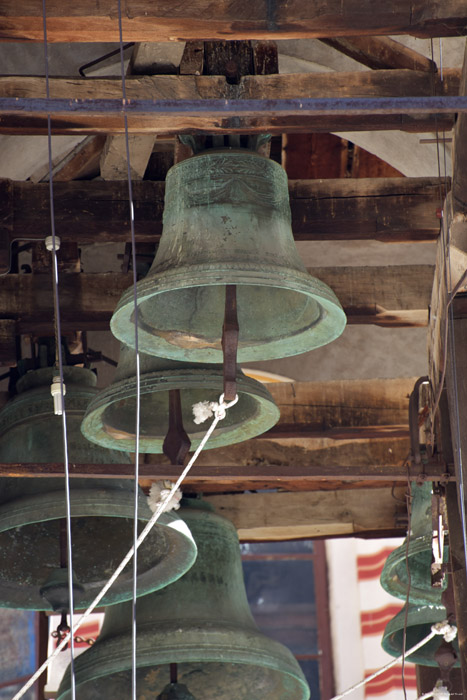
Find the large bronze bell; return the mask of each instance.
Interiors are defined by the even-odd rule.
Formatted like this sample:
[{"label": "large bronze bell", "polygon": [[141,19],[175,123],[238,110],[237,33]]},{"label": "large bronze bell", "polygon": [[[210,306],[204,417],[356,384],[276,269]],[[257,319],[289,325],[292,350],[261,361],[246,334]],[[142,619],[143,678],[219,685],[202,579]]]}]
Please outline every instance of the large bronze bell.
[{"label": "large bronze bell", "polygon": [[[297,661],[283,645],[263,635],[255,625],[246,599],[237,533],[232,523],[215,514],[204,502],[184,500],[180,513],[192,532],[198,547],[198,558],[192,569],[174,584],[156,593],[140,598],[137,603],[137,698],[157,698],[172,680],[170,665],[177,664],[177,682],[198,700],[308,700],[309,689]],[[103,697],[130,698],[131,674],[131,604],[123,604],[107,609],[101,634],[94,645],[75,660],[76,691],[78,700],[96,700]],[[68,667],[58,692],[60,700],[70,698],[70,671]]]},{"label": "large bronze bell", "polygon": [[[406,636],[406,649],[409,649],[430,634],[432,625],[446,619],[447,615],[445,606],[438,604],[430,604],[422,605],[408,604]],[[406,606],[390,620],[385,629],[382,641],[382,647],[386,652],[395,657],[400,656],[403,652],[403,644]],[[442,636],[437,635],[406,659],[413,663],[425,666],[437,666],[438,662],[435,656],[441,645],[445,644]],[[457,655],[459,654],[458,640],[456,636],[452,644]],[[459,661],[454,665],[459,666]]]},{"label": "large bronze bell", "polygon": [[[41,596],[40,590],[60,578],[66,588],[60,545],[60,530],[66,515],[64,478],[1,478],[0,483],[0,606],[36,610],[49,610],[53,605]],[[132,482],[127,480],[72,478],[71,483],[73,571],[82,594],[75,607],[84,608],[91,602],[132,545],[133,533],[134,492]],[[17,396],[0,411],[0,462],[63,462],[62,417],[54,415],[50,386],[55,371],[51,368],[43,368],[27,374],[17,382]],[[148,593],[174,581],[187,571],[196,557],[196,547],[185,523],[173,514],[164,514],[138,552],[138,595]],[[87,463],[120,463],[129,461],[129,456],[90,445],[80,433],[80,424],[89,400],[96,395],[95,376],[90,370],[74,367],[64,367],[69,453],[70,462]],[[107,605],[132,598],[132,566],[131,562],[104,597]],[[152,514],[141,491],[139,502],[139,517],[142,527]]]},{"label": "large bronze bell", "polygon": [[[209,423],[194,424],[192,406],[199,401],[217,401],[223,390],[223,366],[189,365],[140,353],[140,391],[141,395],[140,412],[140,452],[145,453],[161,453],[168,428],[169,390],[180,390],[183,425],[191,441],[191,447],[195,450],[205,433]],[[86,438],[102,446],[126,451],[134,449],[136,396],[136,358],[134,350],[122,344],[115,381],[103,391],[96,395],[88,406],[81,428]],[[273,426],[279,418],[279,410],[266,387],[259,382],[246,376],[238,369],[236,378],[239,401],[227,411],[226,417],[221,421],[205,447],[213,448],[241,442],[264,432]]]},{"label": "large bronze bell", "polygon": [[[405,601],[409,584],[406,561],[407,555],[410,574],[410,602],[419,604],[432,603],[439,604],[445,585],[438,587],[432,587],[431,573],[432,551],[432,486],[430,482],[420,485],[413,483],[411,487],[412,502],[411,531],[410,540],[407,553],[407,540],[391,553],[386,560],[380,579],[382,587],[390,594]],[[444,561],[448,560],[449,553],[447,544],[444,548]]]},{"label": "large bronze bell", "polygon": [[[292,233],[287,176],[280,165],[252,151],[223,149],[202,152],[173,166],[167,174],[162,236],[154,262],[146,278],[137,284],[139,348],[143,352],[182,361],[216,363],[222,362],[221,338],[224,315],[226,285],[236,285],[239,329],[238,362],[264,360],[294,355],[325,345],[339,336],[345,327],[346,317],[335,295],[327,285],[308,274],[297,252]],[[111,320],[112,333],[127,345],[134,346],[135,328],[133,290],[123,294]]]}]

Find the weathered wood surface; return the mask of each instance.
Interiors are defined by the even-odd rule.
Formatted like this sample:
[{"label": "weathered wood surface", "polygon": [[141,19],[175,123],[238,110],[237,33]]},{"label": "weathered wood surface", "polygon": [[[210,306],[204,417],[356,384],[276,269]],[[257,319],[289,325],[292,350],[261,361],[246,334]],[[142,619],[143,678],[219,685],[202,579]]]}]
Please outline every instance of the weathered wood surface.
[{"label": "weathered wood surface", "polygon": [[[460,72],[456,69],[445,70],[442,81],[423,71],[396,70],[278,75],[258,75],[241,77],[238,84],[229,84],[224,77],[200,75],[129,76],[126,82],[126,93],[133,106],[140,100],[253,100],[373,97],[430,97],[433,93],[433,80],[437,95],[456,96],[459,88]],[[191,132],[260,132],[266,128],[274,133],[292,131],[336,131],[350,129],[401,129],[411,131],[423,131],[437,123],[439,129],[452,127],[453,115],[418,114],[426,110],[417,109],[417,114],[394,113],[349,115],[347,111],[341,114],[303,114],[300,109],[276,112],[271,109],[266,113],[248,108],[242,113],[216,112],[212,107],[201,114],[186,112],[163,114],[147,111],[129,111],[128,128],[131,133],[148,132],[171,134]],[[120,79],[98,78],[88,79],[54,78],[49,81],[51,99],[64,99],[67,107],[52,114],[53,133],[119,133],[125,129],[121,109],[122,88]],[[44,78],[17,76],[0,77],[0,100],[8,98],[37,100],[38,111],[29,111],[24,104],[6,107],[1,104],[0,133],[42,133],[47,127],[46,106],[40,107],[45,94]],[[93,111],[89,111],[81,100],[95,100]],[[117,100],[113,107],[104,100]]]},{"label": "weathered wood surface", "polygon": [[[459,95],[461,69],[451,68],[443,71],[443,81],[437,76],[432,76],[424,71],[404,70],[395,70],[257,75],[240,76],[238,85],[228,83],[222,75],[183,75],[127,76],[126,81],[126,92],[128,100],[158,99],[162,100],[219,99],[284,99],[324,97],[330,98],[345,97],[379,97],[430,96],[434,94],[448,96]],[[121,78],[51,78],[49,82],[51,99],[122,99]],[[0,80],[0,97],[43,98],[45,93],[45,79],[40,77],[20,76],[2,76]]]},{"label": "weathered wood surface", "polygon": [[[372,464],[362,466],[333,464],[328,466],[316,465],[312,467],[293,464],[280,465],[264,463],[257,465],[216,466],[208,465],[196,465],[184,481],[184,490],[196,492],[238,492],[261,489],[277,489],[285,491],[349,489],[356,488],[377,488],[396,483],[406,486],[407,480],[416,480],[419,476],[419,471],[413,467],[408,468],[404,466]],[[70,463],[70,478],[111,478],[134,479],[134,466],[127,464],[88,464]],[[49,478],[64,475],[63,463],[36,463],[0,464],[0,473],[1,477],[22,478]],[[165,479],[175,481],[180,474],[181,468],[165,464],[140,464],[139,471],[141,480],[145,482]],[[444,467],[428,465],[425,471],[425,479],[436,481],[451,479],[445,472]]]},{"label": "weathered wood surface", "polygon": [[[336,292],[348,317],[348,323],[373,324],[388,327],[414,327],[426,325],[428,316],[427,310],[434,267],[427,265],[409,266],[330,268],[308,268],[310,274],[329,284]],[[115,307],[121,295],[132,284],[131,275],[123,273],[110,273],[88,274],[83,273],[64,275],[60,281],[60,307],[63,330],[106,330]],[[51,276],[38,274],[10,274],[0,278],[0,318],[16,320],[18,333],[41,333],[53,329],[53,301]]]},{"label": "weathered wood surface", "polygon": [[292,426],[305,437],[309,433],[331,433],[334,429],[342,428],[374,426],[408,426],[408,415],[409,397],[415,383],[416,378],[344,380],[320,382],[269,383],[268,388],[280,409],[281,417],[274,434],[279,434]]},{"label": "weathered wood surface", "polygon": [[[292,3],[285,0],[258,0],[248,3],[228,1],[214,3],[210,0],[190,0],[176,4],[162,0],[127,0],[124,5],[122,15],[124,41],[175,41],[219,39],[279,39],[366,35],[408,34],[429,37],[465,35],[467,31],[467,9],[463,0],[418,0],[408,3],[404,0],[393,0],[389,3],[379,2],[362,3],[357,0],[328,0],[324,9],[321,3],[297,0]],[[117,8],[110,1],[82,0],[78,3],[67,0],[51,0],[47,5],[47,30],[49,42],[118,42]],[[0,39],[14,41],[43,41],[42,6],[32,0],[3,0],[0,21]]]},{"label": "weathered wood surface", "polygon": [[323,492],[238,494],[207,496],[207,501],[213,505],[217,513],[226,517],[235,524],[240,540],[273,540],[350,535],[358,535],[370,530],[375,534],[379,531],[385,532],[399,530],[403,533],[402,516],[404,512],[404,504],[395,500],[404,498],[404,487],[398,487],[394,492],[389,488]]},{"label": "weathered wood surface", "polygon": [[[406,178],[303,180],[290,181],[289,186],[293,230],[296,240],[337,240],[364,239],[391,242],[435,240],[438,235],[440,222],[437,214],[440,192],[446,194],[444,179],[431,178]],[[66,183],[57,182],[54,187],[54,208],[57,233],[64,240],[74,241],[80,244],[96,242],[127,242],[131,240],[128,203],[128,188],[125,182],[79,181]],[[0,228],[2,243],[14,238],[45,238],[50,232],[49,193],[48,185],[0,180]],[[133,182],[133,195],[135,214],[135,233],[137,242],[156,242],[161,234],[164,191],[164,182]]]},{"label": "weathered wood surface", "polygon": [[[100,175],[105,180],[126,180],[128,176],[128,170],[126,140],[126,134],[108,135],[100,159]],[[128,136],[128,151],[131,180],[137,180],[143,179],[146,168],[156,140],[156,134],[132,134]],[[142,50],[138,52],[138,45],[134,47],[130,61],[128,72],[142,73],[145,66],[155,63],[159,54],[158,48],[150,44],[144,44]],[[151,57],[151,45],[153,49],[153,54]]]},{"label": "weathered wood surface", "polygon": [[324,43],[368,67],[374,70],[395,69],[405,69],[437,73],[437,68],[435,63],[423,55],[399,42],[387,37],[353,36],[355,37],[340,37],[329,39],[321,39]]},{"label": "weathered wood surface", "polygon": [[[218,114],[200,116],[191,114],[163,116],[150,112],[132,113],[128,121],[128,133],[152,133],[166,135],[193,134],[246,134],[269,133],[273,134],[313,132],[320,133],[339,132],[399,130],[410,133],[432,133],[437,130],[450,131],[454,124],[454,114],[427,114],[407,115],[402,113],[369,115],[287,115],[261,112],[254,116],[236,114],[231,116]],[[98,113],[73,113],[68,110],[55,112],[52,122],[52,135],[120,134],[124,132],[124,122],[119,104],[118,109],[110,110],[106,106]],[[0,109],[0,134],[13,135],[47,135],[47,108],[29,113],[24,107],[20,110]]]}]

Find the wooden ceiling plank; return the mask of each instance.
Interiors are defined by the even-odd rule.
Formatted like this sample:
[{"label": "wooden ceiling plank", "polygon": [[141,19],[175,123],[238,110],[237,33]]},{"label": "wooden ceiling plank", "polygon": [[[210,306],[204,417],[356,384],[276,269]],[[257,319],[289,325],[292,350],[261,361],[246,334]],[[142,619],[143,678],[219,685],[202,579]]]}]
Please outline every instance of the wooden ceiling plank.
[{"label": "wooden ceiling plank", "polygon": [[[344,178],[324,180],[298,180],[289,182],[292,228],[296,240],[377,240],[386,242],[419,241],[435,240],[439,233],[439,194],[445,195],[449,180],[434,178],[401,178],[361,179]],[[62,239],[83,244],[97,242],[127,242],[131,240],[128,213],[128,191],[125,182],[82,181],[65,183],[57,182],[54,188],[54,205],[57,230]],[[45,238],[50,232],[48,185],[28,182],[0,180],[0,214],[2,241],[25,238]],[[137,242],[156,242],[161,235],[164,192],[164,182],[134,182],[135,233]],[[2,262],[2,270],[8,263],[8,255]]]},{"label": "wooden ceiling plank", "polygon": [[355,36],[353,37],[339,37],[320,40],[324,43],[364,65],[374,70],[395,69],[405,69],[437,73],[437,68],[435,62],[411,48],[406,46],[400,42],[388,37]]},{"label": "wooden ceiling plank", "polygon": [[[428,302],[431,292],[432,266],[408,266],[336,268],[309,268],[310,275],[317,276],[338,291],[338,296],[348,317],[348,323],[361,323],[395,327],[426,325],[428,318]],[[64,275],[60,285],[61,317],[63,330],[106,330],[115,307],[123,291],[131,285],[130,275],[122,273],[88,273]],[[17,320],[19,333],[43,333],[53,328],[51,281],[50,277],[37,274],[10,274],[0,278],[0,317]]]},{"label": "wooden ceiling plank", "polygon": [[[403,0],[393,0],[389,3],[380,1],[362,4],[359,0],[328,0],[325,13],[319,3],[311,3],[307,0],[276,0],[272,2],[264,0],[248,3],[229,2],[215,3],[210,0],[188,0],[182,3],[171,3],[166,0],[127,0],[122,19],[124,41],[173,41],[231,39],[284,39],[363,35],[382,35],[409,34],[422,37],[466,35],[467,11],[464,0],[414,0],[410,4]],[[82,0],[78,3],[67,0],[55,0],[47,4],[47,26],[48,40],[52,42],[118,42],[118,24],[114,5],[108,1]],[[43,41],[41,5],[31,0],[3,0],[0,21],[0,38],[9,41]]]}]

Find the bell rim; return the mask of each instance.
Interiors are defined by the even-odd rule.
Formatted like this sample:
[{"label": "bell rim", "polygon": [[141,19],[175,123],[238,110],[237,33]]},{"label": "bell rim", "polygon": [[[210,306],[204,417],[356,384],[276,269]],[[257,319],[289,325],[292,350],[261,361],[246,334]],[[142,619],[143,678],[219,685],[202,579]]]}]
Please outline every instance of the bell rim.
[{"label": "bell rim", "polygon": [[[279,419],[280,412],[270,393],[264,385],[238,371],[237,376],[237,388],[240,400],[242,394],[247,394],[255,399],[258,413],[245,422],[232,427],[232,430],[214,431],[205,448],[212,449],[244,441],[261,434],[273,427]],[[94,397],[87,409],[81,425],[81,431],[88,440],[103,447],[125,451],[134,449],[134,437],[120,439],[113,437],[104,429],[102,417],[109,405],[135,397],[136,380],[123,380],[112,384]],[[141,395],[178,389],[183,384],[181,391],[200,387],[208,389],[220,387],[221,394],[223,379],[222,368],[216,370],[190,369],[183,369],[144,373],[141,377]],[[140,436],[139,448],[142,453],[162,454],[165,435],[158,438],[146,438]],[[205,435],[208,423],[199,425],[199,437],[190,436],[192,450],[196,449]],[[241,439],[232,441],[232,435],[241,433]],[[168,379],[161,387],[161,378]]]},{"label": "bell rim", "polygon": [[[179,625],[175,631],[172,626],[162,624],[155,630],[153,626],[138,625],[138,643],[137,668],[168,666],[172,662],[179,664],[202,663],[227,664],[257,667],[286,675],[292,678],[301,694],[293,696],[295,700],[308,700],[310,696],[309,686],[297,660],[286,646],[254,629],[245,630],[239,627],[224,625],[221,629],[213,628],[212,622],[199,620],[199,624],[195,624],[185,627]],[[105,655],[99,653],[99,645],[76,658],[75,665],[75,679],[77,688],[87,683],[106,678],[110,679],[113,674],[131,671],[131,634],[126,633],[101,641],[105,646]],[[57,700],[63,700],[68,697],[70,690],[66,687],[69,676],[69,666],[64,675],[57,694]],[[235,632],[236,648],[232,648],[230,633]],[[88,678],[81,680],[81,675],[90,674]],[[213,639],[206,643],[209,634]]]},{"label": "bell rim", "polygon": [[[263,266],[262,270],[246,268],[244,264],[231,263],[227,266],[197,265],[162,271],[148,276],[137,283],[138,305],[165,293],[198,287],[235,285],[283,289],[305,295],[317,303],[321,312],[319,318],[309,326],[293,335],[293,347],[289,336],[245,347],[238,346],[237,356],[238,362],[247,362],[274,359],[297,355],[323,346],[338,338],[345,329],[347,318],[336,295],[328,285],[307,273],[271,265]],[[140,327],[138,331],[139,349],[146,354],[203,363],[223,362],[222,350],[217,348],[183,349],[149,333]],[[114,336],[129,346],[134,347],[134,335],[128,332],[128,327],[133,327],[134,291],[130,288],[122,294],[110,322],[111,330]],[[319,339],[315,338],[316,328],[320,328]]]},{"label": "bell rim", "polygon": [[[406,563],[406,547],[405,542],[389,554],[383,568],[380,578],[380,582],[383,589],[391,595],[401,600],[407,600],[407,595],[408,583],[404,583],[400,578],[398,574],[398,568],[403,567],[405,571]],[[414,604],[422,605],[426,603],[438,605],[440,601],[442,593],[446,586],[438,588],[428,587],[425,589],[411,584],[410,589],[409,601]],[[409,545],[408,558],[412,557],[427,551],[431,552],[431,536],[427,535],[423,535],[411,540]],[[446,544],[444,549],[445,557],[449,550]]]},{"label": "bell rim", "polygon": [[[168,544],[169,554],[148,570],[138,574],[138,583],[137,596],[153,593],[176,581],[189,571],[197,557],[197,548],[188,525],[177,515],[171,512],[164,512],[160,517],[155,526],[163,529]],[[20,498],[4,504],[0,508],[0,533],[19,527],[66,517],[66,507],[63,499],[58,500],[56,490]],[[80,489],[70,493],[70,502],[72,510],[72,518],[91,517],[133,518],[134,510],[134,503],[127,493],[120,493],[114,489],[109,491],[101,489]],[[21,592],[25,597],[28,592],[19,590],[17,582],[0,581],[0,607],[13,607],[34,610],[53,610],[38,593],[34,598],[33,585],[29,590],[30,602],[22,601]],[[103,599],[102,605],[109,606],[131,600],[133,595],[132,580],[116,580]],[[84,583],[86,596],[75,609],[85,609],[101,589],[105,580],[92,583]],[[137,515],[140,521],[147,522],[152,515],[143,495]],[[107,508],[105,515],[98,509]],[[8,528],[5,520],[9,519]]]}]

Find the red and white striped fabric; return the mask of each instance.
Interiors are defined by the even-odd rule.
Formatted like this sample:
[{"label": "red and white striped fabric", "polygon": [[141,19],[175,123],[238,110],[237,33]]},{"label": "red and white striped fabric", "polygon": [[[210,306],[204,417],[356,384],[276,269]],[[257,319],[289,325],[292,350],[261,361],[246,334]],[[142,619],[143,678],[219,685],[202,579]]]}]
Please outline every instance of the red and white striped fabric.
[{"label": "red and white striped fabric", "polygon": [[[397,614],[404,604],[385,592],[382,588],[379,581],[382,569],[388,556],[403,540],[386,539],[388,540],[358,540],[356,548],[357,554],[357,570],[358,592],[360,604],[360,629],[362,641],[364,672],[365,677],[383,666],[393,658],[384,652],[381,646],[382,635],[389,620]],[[365,688],[365,700],[401,700],[402,678],[402,666],[398,664],[367,684]],[[414,664],[406,663],[404,676],[408,700],[417,698],[415,668]]]}]

